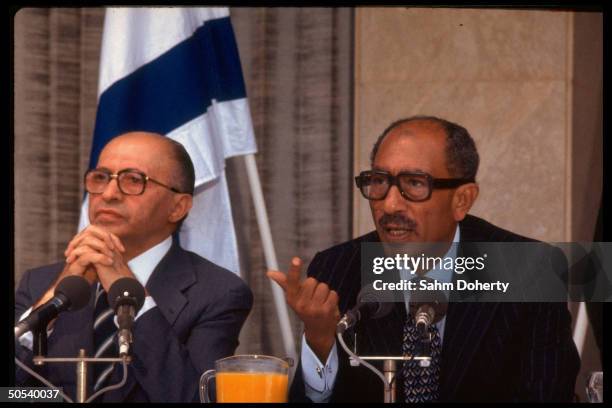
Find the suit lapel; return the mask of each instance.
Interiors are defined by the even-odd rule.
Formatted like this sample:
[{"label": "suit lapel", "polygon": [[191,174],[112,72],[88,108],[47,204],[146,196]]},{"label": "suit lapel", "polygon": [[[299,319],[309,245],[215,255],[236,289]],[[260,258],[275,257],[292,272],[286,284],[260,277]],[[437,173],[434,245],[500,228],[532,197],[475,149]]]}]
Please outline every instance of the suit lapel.
[{"label": "suit lapel", "polygon": [[[489,303],[485,305],[481,303],[451,302],[448,306],[441,359],[440,395],[451,401],[478,349],[480,344],[492,321],[497,310],[498,303]],[[468,216],[460,225],[461,241],[458,256],[480,256],[471,252],[472,246],[466,243],[482,241],[487,241],[486,237],[479,236],[477,228],[471,228],[472,219]],[[462,276],[462,279],[470,280],[470,276]],[[456,281],[457,276],[455,273],[452,281]]]},{"label": "suit lapel", "polygon": [[[398,356],[402,354],[402,348],[403,328],[407,315],[404,300],[395,302],[392,310],[387,316],[377,319],[371,319],[361,323],[363,333],[369,333],[361,337],[361,341],[366,343],[365,348],[358,347],[358,352],[370,355],[385,356]],[[375,231],[363,237],[362,242],[375,243],[382,244],[376,232]],[[351,273],[361,276],[361,266],[362,256],[360,254],[354,258],[358,260]],[[386,272],[393,275],[387,279],[390,281],[397,281],[400,277],[399,273],[396,269]],[[385,256],[381,245],[380,252],[374,256]],[[361,251],[361,243],[355,247],[355,251]],[[357,287],[356,293],[362,288]],[[354,294],[356,299],[357,293]],[[356,304],[353,300],[352,304]],[[363,286],[364,283],[360,281]]]},{"label": "suit lapel", "polygon": [[[173,243],[168,252],[153,271],[146,285],[146,289],[153,298],[157,306],[170,325],[174,326],[178,316],[187,304],[187,299],[181,292],[196,282],[195,274],[186,251],[181,248],[174,238]],[[129,375],[126,384],[119,389],[108,393],[103,401],[123,401],[137,383],[133,375]],[[122,379],[122,365],[117,363],[108,384],[117,383]]]},{"label": "suit lapel", "polygon": [[148,292],[152,296],[161,312],[168,321],[170,325],[174,325],[176,319],[187,303],[187,298],[183,295],[183,291],[195,283],[196,279],[192,264],[190,262],[188,253],[180,247],[176,239],[175,239],[170,250],[155,269],[146,285]]}]

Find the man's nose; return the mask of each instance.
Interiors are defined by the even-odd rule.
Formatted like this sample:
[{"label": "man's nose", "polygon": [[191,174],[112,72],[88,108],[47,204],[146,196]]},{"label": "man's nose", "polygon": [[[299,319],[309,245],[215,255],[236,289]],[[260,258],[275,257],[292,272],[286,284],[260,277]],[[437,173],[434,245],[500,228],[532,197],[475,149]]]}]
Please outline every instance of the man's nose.
[{"label": "man's nose", "polygon": [[388,214],[392,214],[405,207],[406,201],[401,194],[398,187],[394,185],[392,185],[389,190],[384,200],[383,207],[384,211]]},{"label": "man's nose", "polygon": [[102,193],[102,198],[106,201],[110,201],[115,200],[121,198],[123,194],[119,188],[118,183],[118,179],[114,176],[108,183]]}]

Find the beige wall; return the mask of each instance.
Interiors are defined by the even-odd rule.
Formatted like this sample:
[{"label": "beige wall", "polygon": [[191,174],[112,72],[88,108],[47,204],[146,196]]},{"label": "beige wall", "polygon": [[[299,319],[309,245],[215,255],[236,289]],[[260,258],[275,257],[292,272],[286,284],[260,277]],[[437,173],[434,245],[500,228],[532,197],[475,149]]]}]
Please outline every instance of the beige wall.
[{"label": "beige wall", "polygon": [[[516,233],[551,242],[592,240],[602,188],[602,13],[579,13],[567,11],[424,8],[393,8],[357,8],[356,13],[355,36],[355,61],[354,174],[368,168],[371,148],[378,135],[394,120],[416,114],[436,115],[466,126],[475,140],[482,160],[477,179],[481,188],[479,198],[471,212]],[[589,328],[582,354],[583,362],[576,389],[580,397],[584,399],[584,374],[600,368],[596,347]],[[354,212],[353,235],[357,236],[374,229],[367,201],[354,189]],[[576,321],[577,304],[571,304],[570,308]]]},{"label": "beige wall", "polygon": [[603,81],[603,21],[601,13],[575,13],[573,20],[573,54],[571,90],[572,96],[571,119],[571,151],[569,155],[571,162],[572,197],[571,202],[571,239],[575,241],[592,241],[597,213],[601,204],[603,176],[603,131],[602,127],[603,107],[602,99]]},{"label": "beige wall", "polygon": [[[574,13],[558,11],[494,10],[438,8],[359,8],[356,13],[355,122],[355,172],[368,168],[370,150],[378,134],[393,120],[415,114],[432,114],[463,124],[475,139],[482,160],[477,179],[481,187],[481,194],[471,212],[500,226],[528,236],[547,241],[568,241],[572,239],[572,153],[578,146],[572,146],[572,100]],[[373,229],[368,205],[354,190],[354,236]],[[585,154],[594,154],[590,148]]]}]

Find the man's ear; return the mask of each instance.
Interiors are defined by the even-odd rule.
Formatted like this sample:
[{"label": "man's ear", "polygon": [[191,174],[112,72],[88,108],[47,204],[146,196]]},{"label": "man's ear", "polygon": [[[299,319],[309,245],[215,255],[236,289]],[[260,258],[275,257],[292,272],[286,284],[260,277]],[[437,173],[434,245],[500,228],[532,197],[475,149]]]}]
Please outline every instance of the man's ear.
[{"label": "man's ear", "polygon": [[463,220],[477,198],[479,193],[479,188],[478,184],[474,183],[469,183],[461,186],[457,188],[453,197],[453,202],[452,206],[453,214],[455,221],[458,222]]},{"label": "man's ear", "polygon": [[174,201],[172,210],[169,215],[168,220],[172,223],[177,223],[187,215],[192,207],[193,203],[193,199],[192,195],[188,194],[174,194]]}]

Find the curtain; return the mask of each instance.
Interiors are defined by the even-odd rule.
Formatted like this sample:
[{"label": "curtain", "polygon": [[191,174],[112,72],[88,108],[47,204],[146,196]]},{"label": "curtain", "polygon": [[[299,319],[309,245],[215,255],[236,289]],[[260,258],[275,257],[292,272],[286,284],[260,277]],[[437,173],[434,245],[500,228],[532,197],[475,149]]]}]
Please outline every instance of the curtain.
[{"label": "curtain", "polygon": [[[333,8],[232,8],[231,15],[237,38],[259,150],[257,161],[280,269],[286,271],[292,256],[300,256],[306,265],[318,251],[351,238],[352,220],[352,121],[351,117],[352,107],[352,10]],[[255,295],[254,307],[242,333],[240,351],[280,355],[284,352],[269,282],[265,274],[265,263],[252,203],[250,199],[242,158],[233,158],[228,163],[228,174],[236,225],[243,225],[238,231],[244,274]],[[294,319],[294,337],[299,340],[301,332],[298,319]]]},{"label": "curtain", "polygon": [[87,167],[95,117],[99,54],[104,12],[103,8],[77,9],[26,8],[19,11],[14,18],[14,202],[15,284],[26,269],[61,260],[66,246],[76,231],[83,192],[82,177]]},{"label": "curtain", "polygon": [[[280,268],[285,271],[292,256],[300,256],[306,265],[318,251],[351,238],[352,209],[352,10],[343,8],[232,8],[231,13],[241,58],[259,151],[256,157]],[[14,21],[14,257],[15,285],[26,269],[62,260],[64,249],[76,231],[83,192],[82,177],[87,167],[96,111],[99,54],[104,14],[104,8],[27,8],[18,12]],[[242,275],[254,293],[254,306],[242,332],[239,353],[261,353],[282,356],[284,352],[257,225],[242,157],[227,160],[227,171],[240,252]],[[291,312],[295,338],[299,341],[302,328]]]}]

